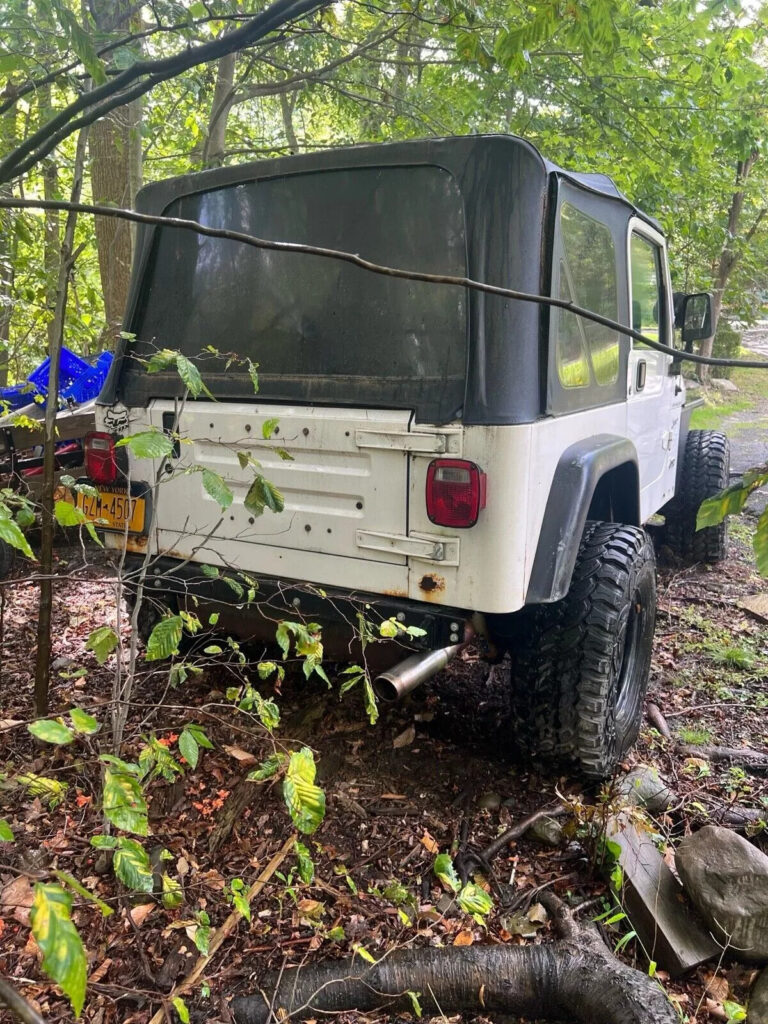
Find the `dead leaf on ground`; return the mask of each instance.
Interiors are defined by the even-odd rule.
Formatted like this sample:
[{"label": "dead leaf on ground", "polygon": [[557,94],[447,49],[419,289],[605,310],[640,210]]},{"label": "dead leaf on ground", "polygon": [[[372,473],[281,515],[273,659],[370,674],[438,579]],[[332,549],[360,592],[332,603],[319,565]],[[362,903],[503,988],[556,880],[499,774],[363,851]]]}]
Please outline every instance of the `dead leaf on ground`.
[{"label": "dead leaf on ground", "polygon": [[141,927],[154,910],[156,905],[153,903],[147,903],[143,904],[139,904],[133,907],[130,912],[131,919],[136,927]]},{"label": "dead leaf on ground", "polygon": [[112,959],[107,957],[93,972],[88,979],[88,984],[96,984],[104,978],[113,962]]},{"label": "dead leaf on ground", "polygon": [[429,832],[425,831],[420,841],[422,845],[426,848],[429,853],[435,854],[439,854],[439,844]]},{"label": "dead leaf on ground", "polygon": [[474,942],[474,936],[471,930],[461,930],[455,937],[453,941],[453,946],[471,946]]},{"label": "dead leaf on ground", "polygon": [[0,906],[12,911],[13,918],[21,924],[26,926],[30,925],[30,909],[33,903],[33,890],[29,880],[26,876],[19,876],[6,885],[0,895]]},{"label": "dead leaf on ground", "polygon": [[704,982],[705,988],[709,996],[717,1002],[722,1003],[728,998],[729,992],[729,983],[723,975],[712,972],[707,974],[704,978]]},{"label": "dead leaf on ground", "polygon": [[244,764],[256,763],[257,759],[253,754],[236,746],[227,745],[223,745],[222,749],[233,758]]},{"label": "dead leaf on ground", "polygon": [[393,748],[400,749],[413,743],[416,736],[415,726],[411,724],[393,739]]}]

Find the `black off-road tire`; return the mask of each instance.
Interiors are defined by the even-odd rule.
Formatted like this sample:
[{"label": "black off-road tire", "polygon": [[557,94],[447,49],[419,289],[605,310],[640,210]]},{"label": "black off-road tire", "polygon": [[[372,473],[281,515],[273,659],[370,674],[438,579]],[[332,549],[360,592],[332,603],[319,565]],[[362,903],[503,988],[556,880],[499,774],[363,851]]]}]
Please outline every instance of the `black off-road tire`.
[{"label": "black off-road tire", "polygon": [[[167,613],[178,614],[178,604],[173,596],[166,596],[162,600],[151,590],[146,589],[144,593],[137,621],[138,636],[145,647],[154,628]],[[132,619],[136,603],[136,594],[127,587],[124,593],[128,618]]]},{"label": "black off-road tire", "polygon": [[642,719],[643,703],[648,681],[656,611],[656,572],[653,546],[644,529],[591,521],[585,528],[568,595],[556,603],[532,607],[508,619],[505,640],[511,659],[513,698],[513,731],[516,744],[529,756],[574,765],[585,778],[602,779],[613,773],[620,758],[636,740]]},{"label": "black off-road tire", "polygon": [[701,502],[728,486],[730,457],[727,437],[718,431],[691,430],[687,437],[681,470],[679,492],[665,511],[664,543],[687,564],[704,563],[714,564],[725,559],[727,552],[727,519],[719,525],[696,531],[696,518]]}]

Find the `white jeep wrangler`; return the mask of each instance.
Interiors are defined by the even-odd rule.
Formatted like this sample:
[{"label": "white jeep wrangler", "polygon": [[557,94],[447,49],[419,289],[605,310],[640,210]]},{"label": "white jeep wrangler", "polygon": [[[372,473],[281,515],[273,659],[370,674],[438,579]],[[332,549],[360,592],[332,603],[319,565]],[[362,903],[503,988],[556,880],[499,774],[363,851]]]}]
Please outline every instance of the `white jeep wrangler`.
[{"label": "white jeep wrangler", "polygon": [[[192,593],[235,611],[233,592],[200,565],[245,572],[258,581],[257,605],[274,634],[275,620],[300,616],[322,624],[329,643],[362,607],[369,618],[394,619],[425,629],[418,653],[379,679],[380,692],[394,694],[426,678],[474,632],[510,659],[518,744],[533,753],[569,762],[590,777],[605,777],[638,734],[649,671],[656,604],[655,552],[643,525],[660,510],[666,518],[665,542],[684,559],[712,561],[724,557],[725,527],[694,532],[697,505],[727,484],[728,452],[724,436],[690,429],[679,360],[566,310],[467,289],[377,275],[336,259],[265,250],[166,226],[140,229],[123,345],[99,400],[98,433],[88,439],[85,465],[101,497],[77,496],[87,516],[105,521],[108,546],[126,549],[129,564],[147,564],[149,592],[170,604]],[[260,236],[358,253],[381,265],[461,277],[567,300],[672,347],[675,319],[663,234],[604,176],[569,173],[549,163],[526,141],[506,136],[475,136],[342,149],[214,170],[149,185],[140,195],[139,209]],[[178,350],[196,362],[213,397],[192,400],[175,370],[147,373],[146,360],[158,349]],[[189,440],[153,463],[115,445],[121,435],[154,428]],[[286,500],[284,512],[255,516],[244,504],[254,473],[239,457],[245,451]],[[708,333],[709,296],[682,297],[683,344]],[[225,512],[207,490],[195,465],[219,473],[235,496]],[[254,395],[251,360],[260,366],[258,393]]]}]

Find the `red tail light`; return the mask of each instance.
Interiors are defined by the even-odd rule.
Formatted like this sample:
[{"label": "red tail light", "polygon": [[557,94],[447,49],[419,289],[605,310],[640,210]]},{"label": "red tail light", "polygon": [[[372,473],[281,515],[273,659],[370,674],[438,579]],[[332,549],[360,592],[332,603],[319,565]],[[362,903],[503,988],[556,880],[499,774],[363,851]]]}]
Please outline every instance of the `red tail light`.
[{"label": "red tail light", "polygon": [[474,526],[486,502],[486,475],[472,462],[460,459],[440,459],[431,461],[427,472],[426,495],[427,514],[431,522],[441,526],[465,528]]},{"label": "red tail light", "polygon": [[115,444],[112,435],[104,432],[97,432],[86,435],[84,446],[86,475],[94,482],[98,484],[109,484],[114,483],[117,477],[117,464]]}]

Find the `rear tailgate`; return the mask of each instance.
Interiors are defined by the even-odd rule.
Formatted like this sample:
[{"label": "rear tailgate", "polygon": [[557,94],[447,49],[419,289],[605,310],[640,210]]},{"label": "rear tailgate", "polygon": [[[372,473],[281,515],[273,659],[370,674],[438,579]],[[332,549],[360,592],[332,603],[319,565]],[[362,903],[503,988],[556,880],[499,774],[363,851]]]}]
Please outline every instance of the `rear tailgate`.
[{"label": "rear tailgate", "polygon": [[[188,402],[180,417],[179,434],[192,442],[181,444],[174,465],[176,472],[159,486],[155,523],[157,549],[184,558],[279,576],[362,590],[407,592],[408,574],[406,554],[393,551],[385,538],[407,534],[408,492],[408,452],[382,444],[380,438],[401,437],[408,432],[410,412],[206,402]],[[263,474],[284,496],[285,508],[282,513],[265,512],[257,518],[243,504],[255,474],[253,468],[241,469],[237,452],[246,452],[261,464]],[[235,495],[232,505],[224,513],[203,487],[201,475],[194,466],[218,472]],[[151,425],[163,430],[173,419],[174,401],[157,399],[150,406]],[[265,421],[277,421],[266,441],[262,436]],[[284,449],[292,459],[282,459],[277,449]]]}]

